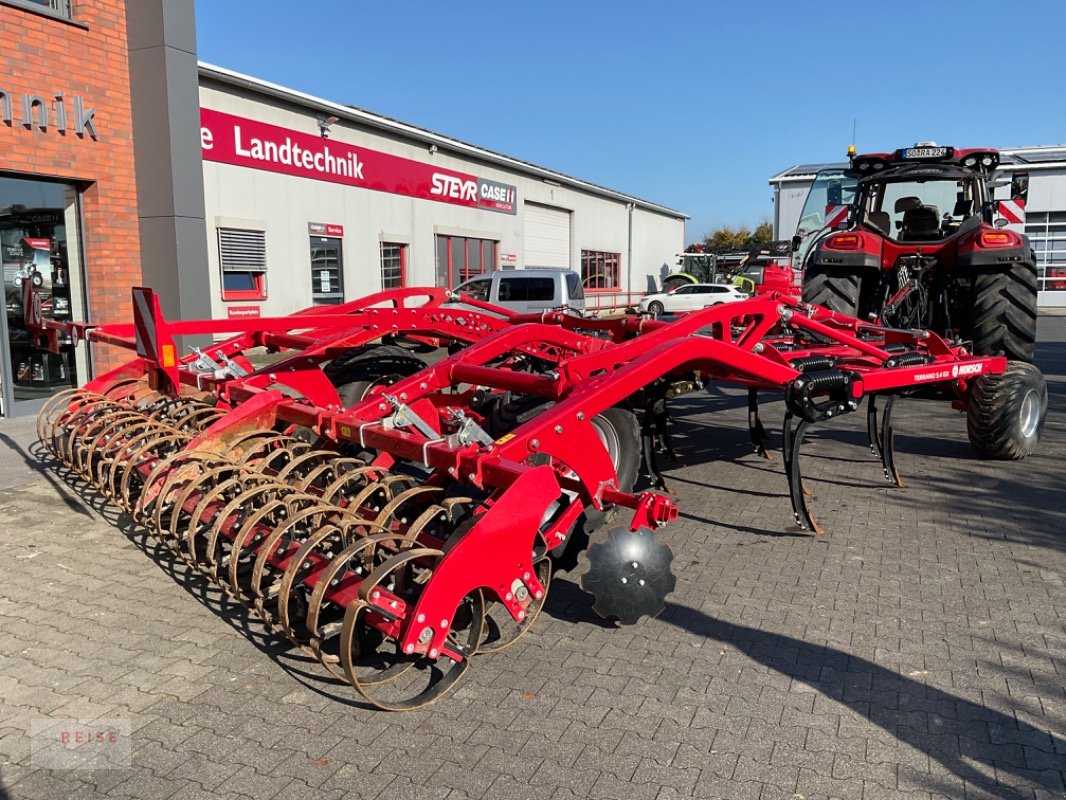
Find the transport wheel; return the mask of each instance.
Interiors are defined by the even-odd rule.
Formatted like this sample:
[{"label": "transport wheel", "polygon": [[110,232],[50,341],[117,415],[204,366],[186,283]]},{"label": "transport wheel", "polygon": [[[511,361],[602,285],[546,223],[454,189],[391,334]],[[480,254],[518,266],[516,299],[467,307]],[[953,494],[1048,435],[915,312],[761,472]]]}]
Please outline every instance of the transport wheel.
[{"label": "transport wheel", "polygon": [[323,370],[328,378],[338,389],[343,405],[347,407],[363,399],[369,390],[376,385],[390,385],[425,368],[426,363],[406,349],[393,345],[377,345],[361,348],[332,360]]},{"label": "transport wheel", "polygon": [[974,280],[974,320],[971,334],[975,353],[981,355],[1004,355],[1011,360],[1033,362],[1036,336],[1037,300],[1038,279],[1036,265],[1031,262],[1016,262],[1007,270],[978,272]]},{"label": "transport wheel", "polygon": [[858,316],[861,284],[861,275],[846,269],[811,265],[805,272],[802,297],[805,302],[825,307],[833,311],[853,316]]},{"label": "transport wheel", "polygon": [[655,301],[649,304],[648,309],[649,313],[655,316],[658,316],[664,313],[664,308],[663,304],[657,301]]},{"label": "transport wheel", "polygon": [[[627,408],[615,406],[594,417],[592,422],[611,459],[618,477],[618,489],[631,492],[639,474],[641,456],[640,424],[635,414]],[[581,514],[565,541],[550,552],[555,570],[568,571],[576,567],[578,554],[587,547],[591,535],[609,521],[612,511],[602,511],[589,507]],[[495,439],[513,430],[551,407],[553,403],[536,396],[507,394],[494,408],[489,421],[490,432]]]},{"label": "transport wheel", "polygon": [[1047,384],[1040,371],[1033,365],[1022,361],[1010,361],[1006,371],[999,375],[983,375],[974,380],[967,408],[967,431],[973,449],[982,457],[1000,460],[1017,460],[1031,454],[1038,442],[1044,425],[1048,404]]}]

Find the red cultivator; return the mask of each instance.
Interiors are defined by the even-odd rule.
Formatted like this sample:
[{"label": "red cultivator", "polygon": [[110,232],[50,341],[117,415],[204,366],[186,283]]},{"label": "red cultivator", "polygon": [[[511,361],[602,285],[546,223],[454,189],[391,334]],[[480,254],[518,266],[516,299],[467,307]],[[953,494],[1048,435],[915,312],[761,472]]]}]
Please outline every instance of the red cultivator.
[{"label": "red cultivator", "polygon": [[[670,552],[653,534],[678,514],[658,470],[657,454],[670,451],[666,403],[713,380],[747,387],[752,444],[765,455],[765,435],[756,404],[759,390],[785,394],[784,461],[796,523],[819,532],[804,497],[799,453],[808,426],[857,410],[867,397],[870,439],[888,478],[899,481],[893,459],[891,413],[894,397],[918,393],[943,397],[968,411],[972,443],[982,455],[1013,459],[1029,453],[1038,438],[1047,404],[1043,378],[1031,365],[971,355],[966,346],[923,331],[881,328],[785,297],[769,296],[699,311],[670,323],[645,319],[586,320],[558,312],[519,316],[483,304],[449,307],[441,290],[402,290],[282,318],[231,322],[166,322],[151,290],[135,289],[135,325],[98,327],[37,322],[38,345],[56,348],[59,333],[137,349],[137,359],[50,402],[39,415],[39,437],[58,458],[107,495],[164,544],[382,709],[401,710],[423,706],[452,688],[476,655],[501,649],[526,631],[545,603],[552,569],[586,551],[587,573],[580,579],[600,614],[627,623],[658,613],[674,584]],[[172,336],[242,330],[249,331],[178,359]],[[426,366],[410,344],[447,344],[449,355]],[[254,368],[244,354],[257,346],[281,353],[268,367]],[[634,491],[642,474],[653,489]]]}]

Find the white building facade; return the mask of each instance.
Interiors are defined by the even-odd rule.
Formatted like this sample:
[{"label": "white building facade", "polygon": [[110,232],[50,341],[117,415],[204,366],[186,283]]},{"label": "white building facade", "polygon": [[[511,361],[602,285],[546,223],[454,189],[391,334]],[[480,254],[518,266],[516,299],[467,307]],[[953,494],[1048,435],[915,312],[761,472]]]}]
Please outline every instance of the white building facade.
[{"label": "white building facade", "polygon": [[581,272],[589,307],[625,305],[628,292],[641,292],[683,248],[686,216],[678,211],[358,109],[336,104],[216,67],[200,64],[199,97],[210,287],[213,317],[279,316],[313,304],[336,303],[397,286],[455,286],[474,275],[497,269],[556,266]]}]

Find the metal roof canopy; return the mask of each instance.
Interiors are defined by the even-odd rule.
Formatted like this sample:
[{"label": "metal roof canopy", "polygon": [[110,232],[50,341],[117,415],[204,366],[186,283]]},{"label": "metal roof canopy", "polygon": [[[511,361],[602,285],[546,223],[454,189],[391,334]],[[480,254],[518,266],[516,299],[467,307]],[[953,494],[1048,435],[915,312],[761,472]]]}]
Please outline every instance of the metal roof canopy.
[{"label": "metal roof canopy", "polygon": [[399,135],[492,165],[523,173],[598,196],[631,204],[638,208],[684,220],[691,218],[682,212],[523,161],[353,106],[336,103],[230,70],[203,62],[198,62],[199,72],[201,78],[263,94],[317,112],[324,112],[345,120]]}]

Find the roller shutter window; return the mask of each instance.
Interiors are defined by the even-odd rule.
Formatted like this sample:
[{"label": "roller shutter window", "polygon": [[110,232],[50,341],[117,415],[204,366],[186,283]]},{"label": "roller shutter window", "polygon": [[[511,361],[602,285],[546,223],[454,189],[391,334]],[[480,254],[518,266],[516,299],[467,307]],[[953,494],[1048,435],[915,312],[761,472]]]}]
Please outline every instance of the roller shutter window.
[{"label": "roller shutter window", "polygon": [[222,283],[222,300],[227,301],[262,300],[266,299],[266,231],[220,227],[217,230]]},{"label": "roller shutter window", "polygon": [[524,206],[524,246],[525,252],[524,265],[528,268],[542,267],[571,268],[571,224],[570,211],[526,202]]}]

